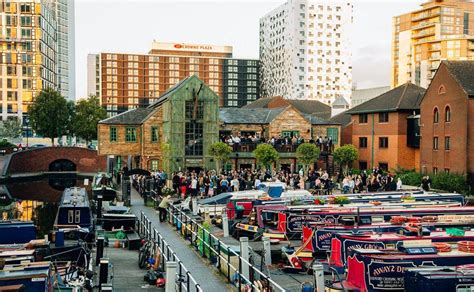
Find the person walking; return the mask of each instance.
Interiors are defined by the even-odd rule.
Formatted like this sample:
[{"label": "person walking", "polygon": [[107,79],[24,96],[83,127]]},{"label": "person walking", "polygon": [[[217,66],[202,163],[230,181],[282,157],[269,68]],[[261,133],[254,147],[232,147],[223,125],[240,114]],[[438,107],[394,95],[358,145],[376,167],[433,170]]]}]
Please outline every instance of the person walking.
[{"label": "person walking", "polygon": [[166,220],[167,214],[167,210],[171,203],[171,196],[169,195],[165,197],[164,197],[160,203],[158,208],[159,212],[159,218],[160,222],[165,222]]}]

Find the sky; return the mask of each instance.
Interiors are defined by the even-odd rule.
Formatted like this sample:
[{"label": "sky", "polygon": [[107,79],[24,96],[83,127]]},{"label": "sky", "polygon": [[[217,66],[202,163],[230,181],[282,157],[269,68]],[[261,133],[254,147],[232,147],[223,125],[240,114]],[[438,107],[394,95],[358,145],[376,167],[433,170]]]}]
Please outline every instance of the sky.
[{"label": "sky", "polygon": [[[103,0],[99,1],[85,0],[76,0],[75,5],[76,83],[76,98],[84,98],[87,93],[87,55],[91,53],[114,52],[145,54],[149,51],[152,41],[195,43],[233,46],[233,56],[239,58],[258,58],[259,46],[259,18],[285,2],[281,0],[218,0],[212,1],[184,0]],[[364,88],[389,85],[390,75],[390,53],[392,26],[392,17],[417,9],[425,1],[415,0],[377,0],[352,0],[354,6],[352,36],[353,79],[358,88]]]}]

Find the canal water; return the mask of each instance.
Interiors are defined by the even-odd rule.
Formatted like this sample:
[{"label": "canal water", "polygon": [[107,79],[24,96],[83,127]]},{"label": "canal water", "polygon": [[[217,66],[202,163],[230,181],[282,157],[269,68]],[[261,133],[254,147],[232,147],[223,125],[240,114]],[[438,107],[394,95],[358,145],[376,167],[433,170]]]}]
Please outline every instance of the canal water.
[{"label": "canal water", "polygon": [[88,187],[84,185],[84,178],[79,178],[75,176],[59,176],[54,176],[23,179],[23,180],[0,185],[0,215],[2,220],[20,220],[25,221],[30,220],[34,222],[37,227],[37,231],[38,237],[42,237],[52,229],[60,199],[65,188],[77,186],[81,188],[85,186],[90,196],[91,193],[90,186],[90,179]]}]

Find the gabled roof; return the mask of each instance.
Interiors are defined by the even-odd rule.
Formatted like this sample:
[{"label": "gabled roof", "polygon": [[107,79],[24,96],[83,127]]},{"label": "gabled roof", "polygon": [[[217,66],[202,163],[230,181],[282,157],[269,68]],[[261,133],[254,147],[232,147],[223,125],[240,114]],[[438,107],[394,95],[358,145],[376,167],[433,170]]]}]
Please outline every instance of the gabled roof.
[{"label": "gabled roof", "polygon": [[165,92],[153,103],[148,106],[148,108],[154,108],[166,101],[174,92],[180,88],[190,80],[193,78],[198,78],[194,75],[191,75],[181,80]]},{"label": "gabled roof", "polygon": [[219,111],[219,117],[222,122],[228,124],[267,124],[274,120],[279,114],[285,110],[285,108],[270,109],[262,108],[221,108]]},{"label": "gabled roof", "polygon": [[332,106],[349,106],[349,104],[344,97],[340,96],[336,97],[336,98],[331,105]]},{"label": "gabled roof", "polygon": [[381,87],[366,88],[362,89],[358,89],[352,90],[352,100],[365,100],[373,98],[378,96],[390,90],[390,86],[379,86]]},{"label": "gabled roof", "polygon": [[441,63],[445,64],[448,71],[451,75],[458,83],[464,90],[468,96],[474,96],[474,61],[444,61]]},{"label": "gabled roof", "polygon": [[250,104],[244,106],[243,108],[276,108],[277,106],[270,103],[282,100],[284,104],[277,107],[287,107],[289,104],[302,113],[309,114],[313,114],[324,119],[329,119],[331,115],[331,107],[321,102],[314,100],[300,100],[284,99],[280,96],[274,96],[276,97],[262,98],[255,101]]},{"label": "gabled roof", "polygon": [[155,109],[156,108],[138,108],[131,110],[121,113],[117,115],[103,120],[98,123],[100,124],[105,124],[128,125],[139,125],[143,123],[146,119]]},{"label": "gabled roof", "polygon": [[351,109],[345,112],[348,114],[370,113],[379,112],[391,112],[403,110],[410,110],[419,109],[420,103],[425,91],[425,89],[411,83],[407,83],[402,85],[380,95]]}]

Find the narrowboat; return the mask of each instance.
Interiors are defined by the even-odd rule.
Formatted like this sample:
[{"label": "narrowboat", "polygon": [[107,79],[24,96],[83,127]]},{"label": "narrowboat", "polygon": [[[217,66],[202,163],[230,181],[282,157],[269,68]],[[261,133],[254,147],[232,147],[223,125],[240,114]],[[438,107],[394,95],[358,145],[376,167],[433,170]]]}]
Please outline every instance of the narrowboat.
[{"label": "narrowboat", "polygon": [[469,230],[467,231],[459,229],[449,229],[442,231],[431,231],[420,226],[413,229],[408,227],[399,230],[399,233],[391,232],[374,233],[370,232],[357,234],[335,234],[331,241],[331,250],[329,260],[329,265],[339,271],[344,269],[347,259],[352,250],[360,248],[371,249],[376,249],[397,250],[399,247],[411,242],[424,241],[429,241],[435,243],[454,243],[458,241],[474,241],[474,231]]},{"label": "narrowboat", "polygon": [[442,267],[428,267],[408,268],[405,272],[404,278],[405,290],[407,292],[417,292],[421,291],[425,292],[448,291],[474,291],[474,265],[461,265],[463,266],[449,267],[444,266]]},{"label": "narrowboat", "polygon": [[10,291],[53,291],[53,284],[51,280],[52,276],[50,275],[52,274],[49,262],[39,262],[17,266],[11,269],[5,269],[0,270],[0,287],[9,286],[18,287],[22,287],[24,290],[7,290]]},{"label": "narrowboat", "polygon": [[57,213],[55,221],[54,227],[58,229],[63,228],[79,227],[83,228],[87,228],[89,230],[93,230],[93,222],[92,211],[90,205],[89,199],[85,188],[75,187],[70,188],[66,188],[63,193]]},{"label": "narrowboat", "polygon": [[[447,244],[443,246],[424,241],[416,241],[418,242],[407,243],[402,245],[396,250],[363,249],[357,248],[353,250],[347,260],[347,275],[346,280],[331,283],[328,288],[336,290],[369,292],[382,291],[406,291],[405,276],[407,270],[411,268],[428,267],[434,267],[468,265],[474,264],[474,249],[472,248],[474,242],[470,241],[461,241],[456,244],[452,245]],[[455,290],[435,290],[438,291],[457,291]]]},{"label": "narrowboat", "polygon": [[[395,216],[406,216],[417,217],[447,215],[474,215],[474,207],[463,206],[459,206],[459,203],[427,202],[429,204],[424,204],[421,202],[413,202],[415,203],[401,206],[393,205],[383,205],[379,206],[369,205],[355,207],[353,206],[314,206],[310,207],[306,206],[285,206],[277,205],[255,206],[253,215],[249,215],[255,218],[256,225],[260,228],[266,228],[285,227],[285,232],[288,237],[301,235],[302,230],[302,226],[306,225],[312,227],[327,225],[341,224],[345,221],[357,222],[358,225],[364,225],[388,222]],[[275,230],[277,234],[283,230]]]},{"label": "narrowboat", "polygon": [[102,200],[105,201],[110,201],[115,200],[117,196],[117,192],[114,188],[114,186],[112,178],[110,174],[101,172],[96,174],[93,179],[91,187],[93,196],[93,199],[96,200],[102,196]]},{"label": "narrowboat", "polygon": [[26,243],[32,240],[36,239],[36,228],[32,221],[0,221],[0,244],[21,244]]}]

